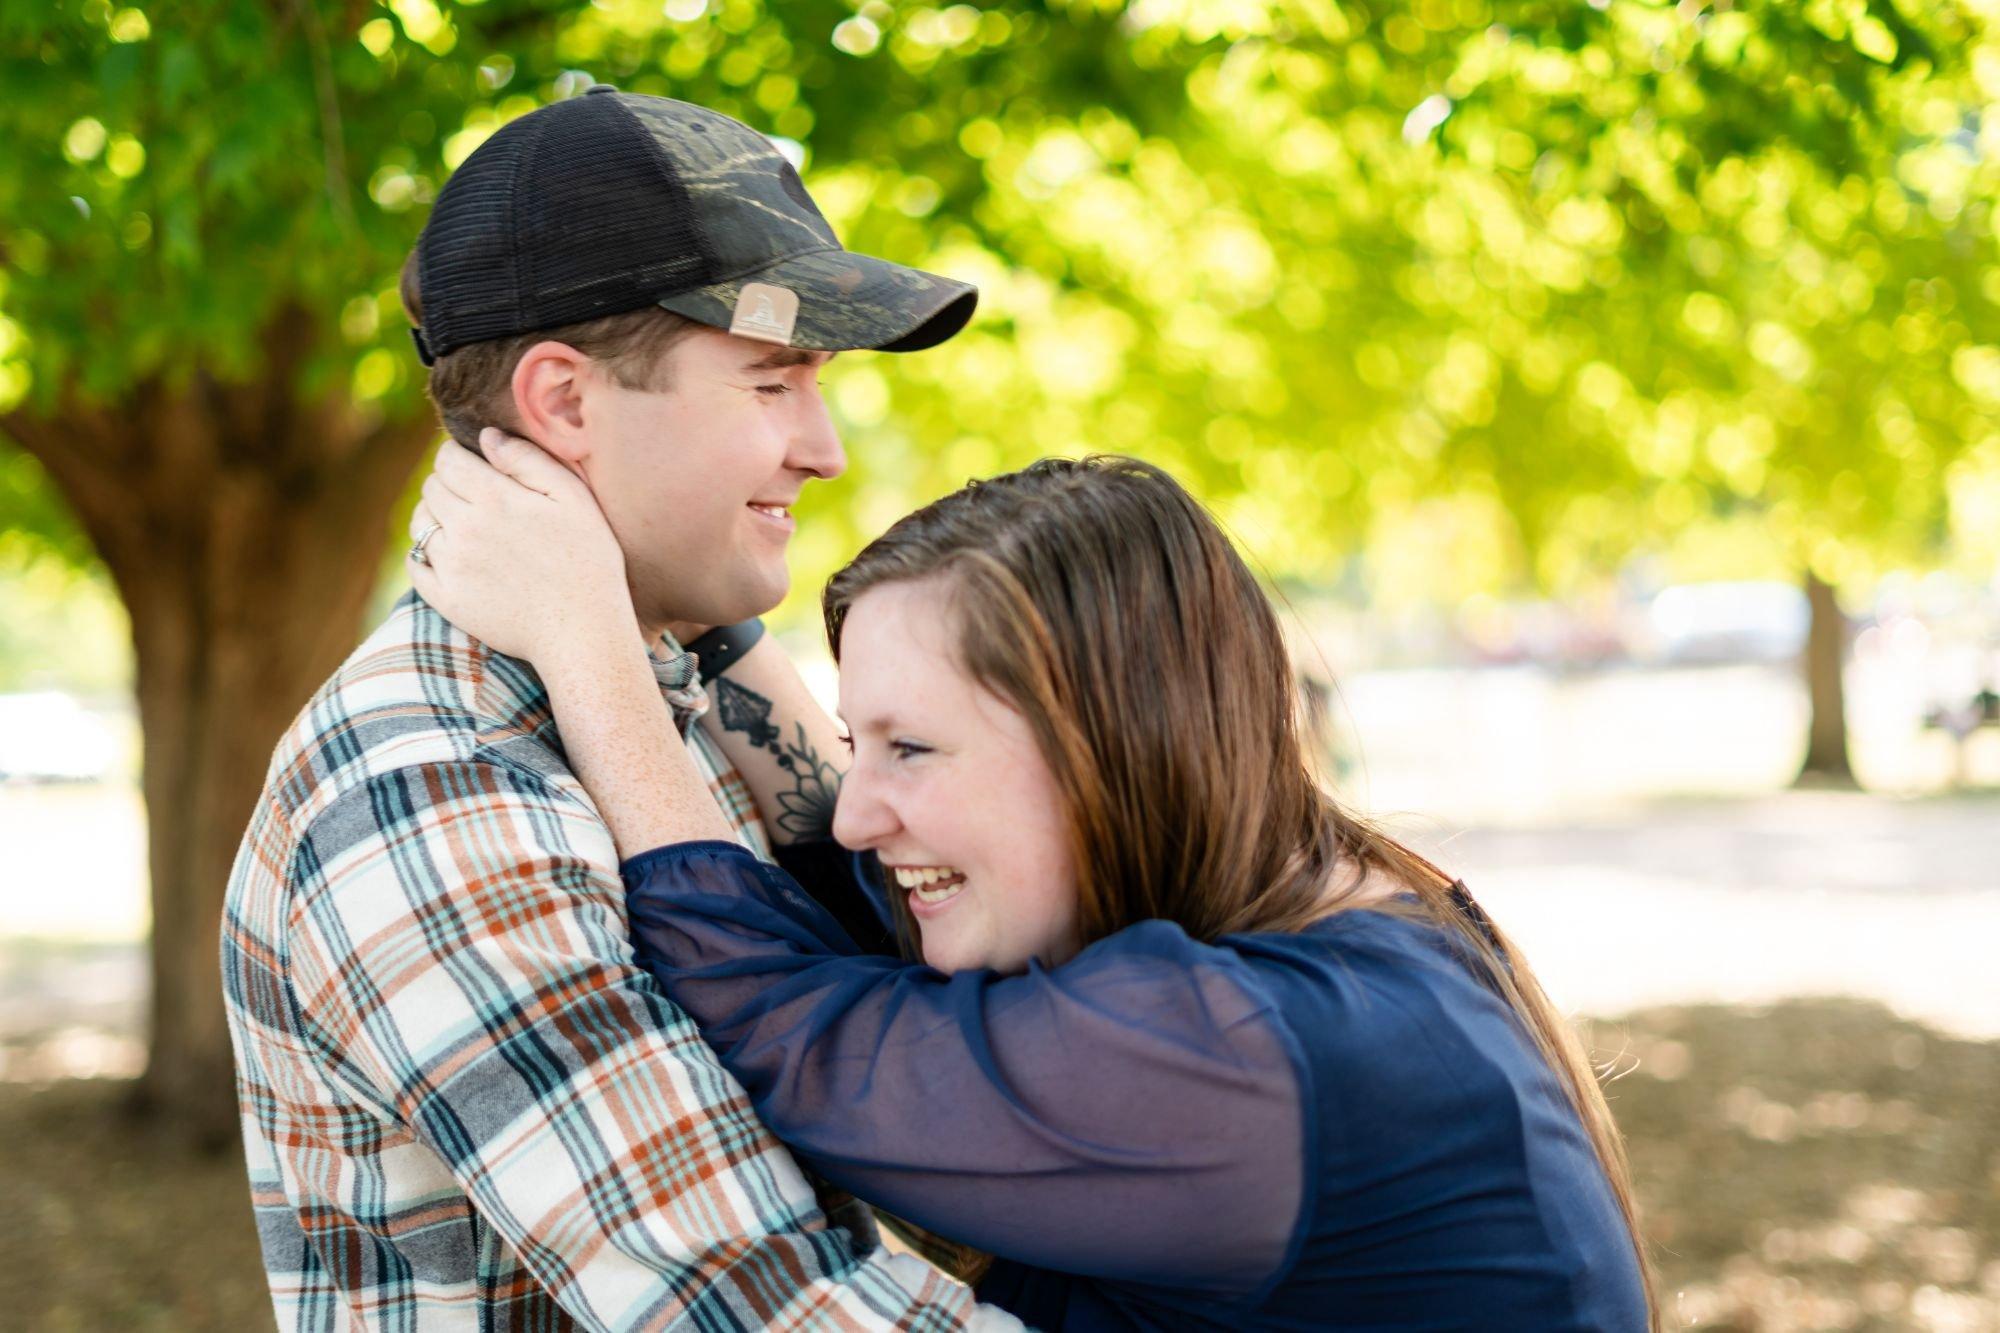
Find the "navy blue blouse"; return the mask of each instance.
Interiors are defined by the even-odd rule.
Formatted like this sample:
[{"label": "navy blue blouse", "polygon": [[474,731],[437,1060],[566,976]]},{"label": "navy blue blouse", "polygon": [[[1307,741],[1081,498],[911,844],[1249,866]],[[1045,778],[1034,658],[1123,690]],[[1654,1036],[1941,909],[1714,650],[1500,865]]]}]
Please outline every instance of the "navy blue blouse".
[{"label": "navy blue blouse", "polygon": [[1503,1002],[1473,976],[1440,929],[1375,911],[1348,911],[1295,934],[1246,934],[1203,945],[1163,920],[1126,928],[1051,970],[947,973],[863,950],[789,875],[727,842],[696,842],[650,851],[624,865],[638,958],[697,1023],[773,1131],[831,1181],[925,1228],[999,1256],[978,1294],[1040,1329],[1231,1328],[1643,1330],[1647,1324],[1638,1266],[1614,1196],[1567,1096]]}]

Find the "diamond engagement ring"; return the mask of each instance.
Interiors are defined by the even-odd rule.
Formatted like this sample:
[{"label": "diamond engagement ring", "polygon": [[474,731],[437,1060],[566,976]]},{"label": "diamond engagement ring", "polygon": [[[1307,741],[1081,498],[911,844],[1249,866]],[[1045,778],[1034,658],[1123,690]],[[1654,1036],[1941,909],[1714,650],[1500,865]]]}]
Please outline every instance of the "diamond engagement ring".
[{"label": "diamond engagement ring", "polygon": [[430,564],[425,549],[426,543],[442,529],[442,524],[433,522],[418,535],[408,553],[408,558],[413,562],[419,564]]}]

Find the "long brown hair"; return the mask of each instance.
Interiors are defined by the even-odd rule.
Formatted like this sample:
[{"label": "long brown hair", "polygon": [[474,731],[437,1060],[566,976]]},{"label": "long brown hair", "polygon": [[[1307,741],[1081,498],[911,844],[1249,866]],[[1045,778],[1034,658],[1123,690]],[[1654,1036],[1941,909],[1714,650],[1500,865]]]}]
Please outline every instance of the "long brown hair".
[{"label": "long brown hair", "polygon": [[971,484],[901,519],[830,580],[822,599],[826,628],[837,661],[846,614],[861,594],[882,584],[948,578],[962,667],[1028,721],[1063,793],[1080,892],[1079,923],[1085,945],[1144,919],[1169,919],[1203,942],[1243,931],[1294,931],[1356,905],[1371,874],[1385,877],[1409,893],[1367,905],[1432,920],[1451,932],[1478,976],[1509,1005],[1563,1084],[1589,1133],[1630,1229],[1657,1329],[1651,1268],[1641,1242],[1623,1144],[1580,1042],[1505,936],[1439,867],[1342,808],[1316,780],[1308,760],[1292,666],[1272,604],[1213,517],[1164,471],[1131,458],[1044,459],[1020,471]]}]

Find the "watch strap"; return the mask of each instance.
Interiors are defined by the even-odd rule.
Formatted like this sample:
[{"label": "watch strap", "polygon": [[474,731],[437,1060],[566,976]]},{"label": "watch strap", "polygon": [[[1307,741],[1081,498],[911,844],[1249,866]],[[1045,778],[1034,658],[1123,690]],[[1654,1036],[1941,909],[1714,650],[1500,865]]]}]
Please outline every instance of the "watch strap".
[{"label": "watch strap", "polygon": [[760,617],[739,623],[710,629],[682,647],[696,655],[699,682],[708,684],[735,665],[765,634],[765,626]]}]

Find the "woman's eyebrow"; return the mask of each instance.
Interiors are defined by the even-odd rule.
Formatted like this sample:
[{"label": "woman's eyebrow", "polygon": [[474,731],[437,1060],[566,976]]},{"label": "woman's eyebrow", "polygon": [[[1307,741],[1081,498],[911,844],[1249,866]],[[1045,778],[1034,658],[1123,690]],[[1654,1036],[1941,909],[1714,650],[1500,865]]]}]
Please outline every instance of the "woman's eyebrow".
[{"label": "woman's eyebrow", "polygon": [[861,730],[876,733],[887,733],[898,729],[898,719],[892,714],[873,714],[865,715],[859,728],[842,714],[836,711],[833,717],[851,734]]}]

